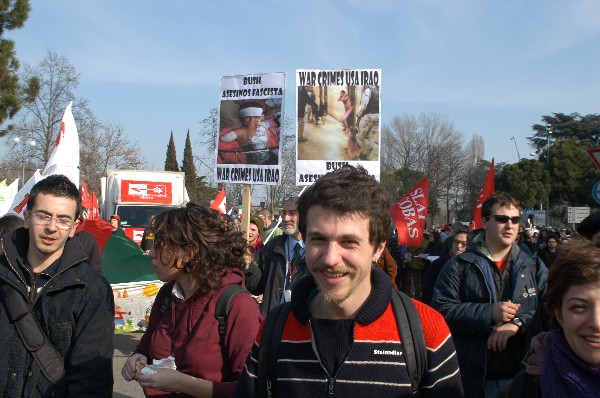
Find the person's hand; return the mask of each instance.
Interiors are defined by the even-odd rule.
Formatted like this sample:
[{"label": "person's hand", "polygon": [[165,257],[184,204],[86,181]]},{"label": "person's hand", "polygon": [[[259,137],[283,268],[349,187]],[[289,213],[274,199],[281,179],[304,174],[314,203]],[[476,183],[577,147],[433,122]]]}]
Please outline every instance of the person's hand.
[{"label": "person's hand", "polygon": [[261,294],[257,296],[254,296],[255,301],[259,304],[263,302],[263,294]]},{"label": "person's hand", "polygon": [[173,369],[163,368],[153,368],[157,373],[145,375],[139,373],[136,378],[139,384],[143,387],[147,387],[166,392],[178,392],[181,390],[180,385],[180,381],[182,377],[191,377]]},{"label": "person's hand", "polygon": [[123,378],[127,381],[133,380],[136,376],[138,362],[141,367],[146,366],[147,362],[147,358],[143,355],[138,353],[130,356],[123,366],[121,371]]},{"label": "person's hand", "polygon": [[517,312],[521,305],[522,304],[516,304],[508,301],[506,302],[499,302],[494,305],[492,312],[492,320],[496,323],[503,323],[510,322],[515,316]]},{"label": "person's hand", "polygon": [[506,349],[509,338],[513,336],[518,332],[519,328],[518,326],[512,323],[506,323],[497,327],[488,338],[487,344],[487,348],[495,352],[502,351]]}]

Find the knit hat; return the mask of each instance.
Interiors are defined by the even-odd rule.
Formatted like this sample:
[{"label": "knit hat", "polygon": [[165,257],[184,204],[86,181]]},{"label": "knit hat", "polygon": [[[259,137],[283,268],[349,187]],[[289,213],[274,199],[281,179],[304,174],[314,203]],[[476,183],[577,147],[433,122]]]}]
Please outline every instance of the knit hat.
[{"label": "knit hat", "polygon": [[264,223],[263,220],[258,217],[256,217],[249,220],[253,223],[257,225],[259,233],[263,231],[264,227]]}]

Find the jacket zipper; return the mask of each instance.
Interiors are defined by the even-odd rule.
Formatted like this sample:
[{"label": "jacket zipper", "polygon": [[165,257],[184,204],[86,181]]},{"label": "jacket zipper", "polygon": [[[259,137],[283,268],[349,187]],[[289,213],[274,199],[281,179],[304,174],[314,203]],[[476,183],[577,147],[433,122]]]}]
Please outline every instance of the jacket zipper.
[{"label": "jacket zipper", "polygon": [[[341,369],[341,367],[346,361],[350,354],[351,350],[350,348],[347,354],[344,358],[334,375],[330,375],[323,365],[317,350],[316,347],[316,343],[313,337],[314,335],[312,331],[312,323],[309,318],[309,324],[311,339],[311,346],[313,347],[313,351],[317,358],[320,366],[325,373],[327,377],[327,381],[328,395],[334,395],[334,387],[337,379],[337,375]],[[353,327],[353,335],[354,333],[354,325]],[[354,335],[352,340],[354,342]]]},{"label": "jacket zipper", "polygon": [[[21,276],[15,267],[11,262],[9,257],[6,253],[4,246],[4,239],[0,239],[0,245],[4,253],[8,264],[17,277],[23,284],[26,288],[28,295],[28,299],[29,303],[33,306],[37,301],[41,294],[37,295],[34,301],[34,288],[37,277],[32,277],[31,273],[24,265],[23,267],[29,275],[31,282],[31,286],[27,284],[25,280]],[[63,270],[52,276],[40,291],[41,293],[48,284],[57,276],[61,274],[75,265],[80,262],[80,260],[70,265]],[[87,260],[87,257],[84,257],[81,262]]]}]

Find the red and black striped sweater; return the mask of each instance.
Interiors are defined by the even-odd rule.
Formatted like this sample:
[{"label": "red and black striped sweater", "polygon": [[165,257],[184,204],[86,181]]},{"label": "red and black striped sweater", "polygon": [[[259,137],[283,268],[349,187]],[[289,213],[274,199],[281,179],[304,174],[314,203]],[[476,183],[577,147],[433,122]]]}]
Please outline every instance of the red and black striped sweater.
[{"label": "red and black striped sweater", "polygon": [[[373,268],[371,278],[373,290],[354,320],[327,321],[326,328],[321,321],[312,318],[307,305],[315,293],[314,279],[310,276],[303,278],[294,289],[292,297],[292,309],[286,322],[281,341],[277,363],[277,380],[276,389],[278,397],[407,397],[411,396],[411,385],[402,353],[399,334],[391,304],[392,289],[387,276],[383,271]],[[457,358],[450,332],[442,316],[436,311],[422,303],[414,301],[422,323],[427,347],[428,370],[421,383],[421,397],[463,397]],[[258,397],[257,365],[262,324],[234,396],[239,397]],[[348,343],[340,344],[340,340]]]}]

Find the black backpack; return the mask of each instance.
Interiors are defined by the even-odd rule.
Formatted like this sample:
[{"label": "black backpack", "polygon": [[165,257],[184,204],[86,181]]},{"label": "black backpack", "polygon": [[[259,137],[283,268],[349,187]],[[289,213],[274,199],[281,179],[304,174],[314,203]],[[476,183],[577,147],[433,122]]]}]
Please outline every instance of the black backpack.
[{"label": "black backpack", "polygon": [[[218,321],[219,324],[218,329],[221,340],[224,338],[225,334],[229,309],[232,300],[238,293],[243,292],[250,294],[242,285],[233,284],[226,287],[218,298],[215,310],[215,317]],[[165,313],[171,300],[171,294],[174,284],[175,283],[171,283],[170,287],[167,288],[165,296],[160,309],[161,319]]]},{"label": "black backpack", "polygon": [[[396,291],[392,295],[392,305],[403,349],[403,355],[411,382],[413,396],[419,396],[421,381],[427,370],[427,355],[425,339],[420,318],[414,304],[408,296],[402,292]],[[269,313],[262,330],[258,362],[258,394],[259,398],[275,397],[276,371],[279,345],[285,324],[291,309],[291,302],[286,302],[272,309]]]}]

